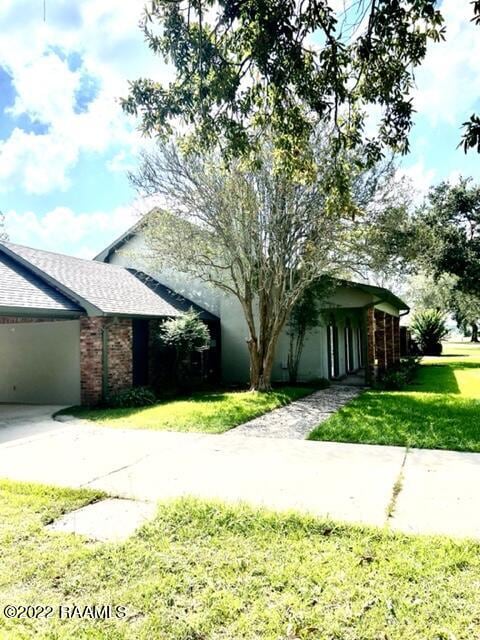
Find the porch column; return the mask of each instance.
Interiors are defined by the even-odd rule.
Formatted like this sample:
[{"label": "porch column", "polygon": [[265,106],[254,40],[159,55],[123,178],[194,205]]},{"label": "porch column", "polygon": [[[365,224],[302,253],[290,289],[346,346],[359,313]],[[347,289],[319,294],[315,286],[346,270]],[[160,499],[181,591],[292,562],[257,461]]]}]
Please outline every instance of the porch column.
[{"label": "porch column", "polygon": [[385,313],[375,309],[375,355],[377,364],[378,372],[381,373],[385,371],[387,367],[386,339],[385,330]]},{"label": "porch column", "polygon": [[103,394],[103,343],[102,336],[103,318],[95,317],[80,317],[80,373],[81,395],[81,404],[94,406],[101,402]]},{"label": "porch column", "polygon": [[80,322],[80,362],[81,404],[93,406],[100,404],[105,394],[132,387],[132,323],[130,318],[81,317]]},{"label": "porch column", "polygon": [[393,365],[394,361],[394,339],[393,322],[393,318],[390,314],[386,314],[385,319],[385,336],[386,358],[386,368],[389,369]]},{"label": "porch column", "polygon": [[400,348],[400,317],[393,317],[394,351],[394,361],[395,363],[399,362],[401,353]]},{"label": "porch column", "polygon": [[365,361],[365,376],[367,384],[369,384],[373,381],[375,368],[375,321],[374,308],[371,307],[366,310],[366,353],[364,357]]}]

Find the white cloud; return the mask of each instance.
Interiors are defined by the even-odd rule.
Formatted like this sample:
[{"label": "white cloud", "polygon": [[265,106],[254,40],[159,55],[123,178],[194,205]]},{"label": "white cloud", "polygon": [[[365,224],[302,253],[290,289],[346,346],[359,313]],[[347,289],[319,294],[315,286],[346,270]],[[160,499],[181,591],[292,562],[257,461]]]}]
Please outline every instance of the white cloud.
[{"label": "white cloud", "polygon": [[153,204],[151,200],[139,200],[128,206],[118,207],[111,211],[99,211],[78,213],[67,207],[56,207],[41,217],[31,211],[18,212],[13,210],[5,212],[6,230],[11,242],[85,258],[92,258],[137,221],[141,215],[150,209]]},{"label": "white cloud", "polygon": [[416,82],[417,88],[414,92],[414,105],[419,114],[425,116],[432,125],[445,124],[459,126],[463,120],[470,116],[475,102],[480,98],[480,28],[472,23],[473,11],[472,4],[466,0],[444,0],[440,8],[446,23],[446,41],[437,44],[431,43],[424,62],[416,74]]},{"label": "white cloud", "polygon": [[[142,143],[135,120],[123,114],[118,98],[128,94],[128,79],[144,76],[167,82],[171,75],[170,69],[148,50],[138,25],[144,4],[143,0],[120,3],[116,0],[84,0],[78,4],[63,0],[47,3],[47,23],[43,22],[41,14],[36,15],[31,6],[23,0],[2,0],[0,11],[0,28],[2,32],[0,43],[0,66],[6,69],[12,77],[17,96],[9,112],[13,116],[27,115],[32,121],[38,121],[49,126],[48,131],[36,134],[15,129],[7,140],[0,144],[0,191],[20,186],[30,193],[44,193],[68,187],[70,175],[82,152],[106,153],[115,148],[125,165],[129,156],[135,155]],[[84,77],[94,78],[98,88],[97,94],[84,111],[75,110],[75,97]],[[61,53],[81,55],[81,67],[72,67]]]},{"label": "white cloud", "polygon": [[419,204],[427,194],[429,189],[433,182],[435,177],[435,170],[426,168],[423,158],[417,162],[409,167],[400,167],[398,171],[399,175],[408,179],[412,186],[412,199]]}]

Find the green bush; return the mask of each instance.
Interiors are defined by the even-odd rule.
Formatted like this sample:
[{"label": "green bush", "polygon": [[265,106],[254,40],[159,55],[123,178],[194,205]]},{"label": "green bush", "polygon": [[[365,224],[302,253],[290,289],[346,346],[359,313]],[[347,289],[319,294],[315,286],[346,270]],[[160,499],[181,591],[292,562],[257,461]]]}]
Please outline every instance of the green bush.
[{"label": "green bush", "polygon": [[161,345],[174,351],[173,373],[174,377],[174,386],[180,390],[191,390],[194,386],[198,387],[202,380],[195,380],[193,361],[194,356],[200,354],[201,366],[200,365],[201,378],[205,377],[204,361],[201,355],[210,348],[211,338],[209,328],[200,318],[198,313],[192,309],[178,317],[166,320],[160,325],[158,339]]},{"label": "green bush", "polygon": [[413,380],[419,366],[420,358],[410,357],[402,360],[384,373],[375,387],[385,390],[400,390]]},{"label": "green bush", "polygon": [[442,350],[441,342],[448,334],[444,315],[439,310],[428,309],[416,312],[410,325],[410,330],[418,343],[422,354],[427,355],[437,356],[441,354]]},{"label": "green bush", "polygon": [[107,397],[105,403],[108,407],[115,408],[130,408],[148,406],[154,405],[157,401],[155,394],[147,387],[132,387],[134,388],[125,389],[112,394]]}]

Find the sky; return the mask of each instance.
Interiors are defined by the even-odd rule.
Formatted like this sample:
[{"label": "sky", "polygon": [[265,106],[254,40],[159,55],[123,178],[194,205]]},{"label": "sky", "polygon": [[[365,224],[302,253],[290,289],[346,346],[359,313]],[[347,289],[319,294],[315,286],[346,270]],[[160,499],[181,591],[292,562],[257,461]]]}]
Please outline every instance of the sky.
[{"label": "sky", "polygon": [[[128,81],[143,76],[167,83],[173,77],[172,69],[148,50],[138,25],[144,0],[46,0],[46,21],[43,20],[43,0],[0,0],[0,203],[10,241],[87,258],[93,257],[136,221],[146,206],[128,183],[127,172],[135,168],[139,151],[146,142],[139,133],[136,120],[122,112],[118,98],[128,95]],[[401,161],[401,171],[410,178],[417,197],[421,198],[430,185],[445,179],[456,180],[460,174],[480,180],[480,155],[456,148],[461,136],[460,125],[475,111],[480,112],[480,28],[471,24],[472,10],[470,0],[443,0],[442,10],[446,18],[447,42],[431,45],[423,65],[417,72],[414,92],[415,122],[410,138],[411,153]]]}]

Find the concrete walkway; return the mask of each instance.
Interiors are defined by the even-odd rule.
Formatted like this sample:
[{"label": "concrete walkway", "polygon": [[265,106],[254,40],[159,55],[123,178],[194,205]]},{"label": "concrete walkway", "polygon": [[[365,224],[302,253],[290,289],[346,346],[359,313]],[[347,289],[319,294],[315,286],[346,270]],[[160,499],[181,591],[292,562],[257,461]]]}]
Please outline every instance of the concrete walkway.
[{"label": "concrete walkway", "polygon": [[[14,438],[0,445],[0,476],[17,480],[47,483],[63,486],[100,488],[114,496],[151,501],[184,495],[223,499],[230,502],[244,501],[277,509],[296,509],[339,520],[391,527],[406,532],[439,533],[480,538],[480,455],[437,451],[407,450],[401,447],[372,446],[269,438],[162,432],[105,428],[76,423],[59,424],[52,422],[42,433],[36,432],[24,438]],[[402,477],[402,488],[397,498],[393,518],[386,517],[396,481]],[[22,430],[27,427],[19,422],[15,425]]]},{"label": "concrete walkway", "polygon": [[286,406],[272,411],[264,415],[249,421],[229,431],[224,435],[277,438],[305,439],[314,428],[327,419],[335,412],[360,393],[362,388],[337,384],[325,389],[317,391]]}]

